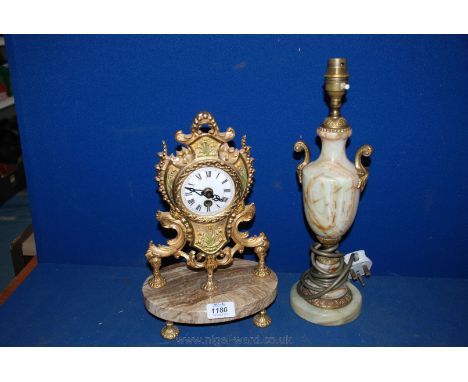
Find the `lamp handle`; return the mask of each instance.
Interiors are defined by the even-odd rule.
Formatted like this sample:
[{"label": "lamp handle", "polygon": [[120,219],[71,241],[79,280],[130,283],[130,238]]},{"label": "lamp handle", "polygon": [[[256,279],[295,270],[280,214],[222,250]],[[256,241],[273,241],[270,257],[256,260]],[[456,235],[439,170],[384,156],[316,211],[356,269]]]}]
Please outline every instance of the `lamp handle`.
[{"label": "lamp handle", "polygon": [[303,161],[299,164],[298,165],[296,170],[298,178],[300,184],[302,184],[303,174],[303,169],[310,161],[310,151],[308,146],[305,142],[301,141],[299,141],[295,143],[294,150],[295,152],[299,152],[304,151],[304,157]]},{"label": "lamp handle", "polygon": [[355,167],[357,171],[359,178],[357,188],[362,192],[366,186],[369,176],[369,172],[367,168],[362,164],[361,160],[362,156],[370,157],[373,152],[372,146],[365,144],[360,147],[357,151],[355,157]]}]

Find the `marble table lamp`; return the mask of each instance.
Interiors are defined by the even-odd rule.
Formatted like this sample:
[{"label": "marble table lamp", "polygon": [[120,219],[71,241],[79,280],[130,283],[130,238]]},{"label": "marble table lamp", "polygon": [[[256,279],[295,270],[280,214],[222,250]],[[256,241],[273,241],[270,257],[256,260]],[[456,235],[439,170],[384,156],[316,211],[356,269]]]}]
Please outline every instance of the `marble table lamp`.
[{"label": "marble table lamp", "polygon": [[292,288],[290,298],[291,306],[299,316],[313,323],[330,326],[341,325],[356,319],[360,315],[362,297],[358,289],[348,282],[348,277],[354,258],[353,254],[346,264],[342,254],[337,249],[342,236],[349,230],[356,216],[360,196],[366,185],[369,171],[361,164],[361,156],[371,156],[372,150],[371,145],[364,145],[357,150],[354,164],[347,158],[345,148],[352,131],[345,118],[341,116],[340,110],[343,96],[349,88],[346,58],[333,58],[328,60],[328,67],[325,77],[325,90],[330,100],[330,114],[316,131],[322,142],[321,152],[317,160],[310,162],[310,152],[306,142],[298,141],[294,148],[296,152],[304,151],[305,159],[297,166],[297,175],[302,186],[304,210],[307,221],[318,241],[311,248],[311,267]]}]

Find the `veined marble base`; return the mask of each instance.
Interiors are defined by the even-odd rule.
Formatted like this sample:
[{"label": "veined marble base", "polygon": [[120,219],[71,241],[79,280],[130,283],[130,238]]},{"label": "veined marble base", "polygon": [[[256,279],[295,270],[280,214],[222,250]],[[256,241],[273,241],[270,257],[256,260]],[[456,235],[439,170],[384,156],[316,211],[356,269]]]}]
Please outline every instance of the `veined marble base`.
[{"label": "veined marble base", "polygon": [[[254,271],[258,264],[252,260],[234,259],[234,263],[226,268],[218,268],[214,275],[218,288],[213,292],[209,293],[201,289],[202,284],[206,281],[207,275],[204,270],[194,270],[187,268],[186,263],[179,263],[161,268],[161,273],[167,282],[164,287],[157,289],[151,288],[148,284],[149,277],[145,281],[142,288],[144,297],[145,306],[148,311],[159,318],[176,323],[197,324],[207,324],[231,321],[256,314],[270,306],[276,297],[278,280],[276,275],[272,270],[269,276],[261,278],[254,275]],[[235,306],[235,317],[212,319],[207,319],[206,304],[219,302],[233,302]]]},{"label": "veined marble base", "polygon": [[337,326],[346,324],[356,319],[359,315],[361,310],[362,300],[361,294],[355,286],[348,282],[347,285],[351,291],[352,295],[352,301],[345,307],[337,309],[324,309],[311,305],[300,296],[297,291],[297,287],[298,281],[293,286],[290,293],[290,302],[293,309],[300,317],[310,322],[325,326]]}]

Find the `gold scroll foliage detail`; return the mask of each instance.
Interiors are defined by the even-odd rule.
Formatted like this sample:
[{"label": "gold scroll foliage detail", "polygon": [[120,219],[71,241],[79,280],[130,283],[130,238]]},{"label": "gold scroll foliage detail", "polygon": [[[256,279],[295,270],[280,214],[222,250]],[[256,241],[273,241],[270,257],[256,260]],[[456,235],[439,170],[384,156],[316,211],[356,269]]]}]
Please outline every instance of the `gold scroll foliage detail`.
[{"label": "gold scroll foliage detail", "polygon": [[218,152],[219,143],[214,140],[210,137],[203,137],[198,140],[192,144],[192,147],[195,153],[197,158],[202,157],[216,157],[218,156]]},{"label": "gold scroll foliage detail", "polygon": [[195,241],[194,245],[198,248],[202,248],[205,253],[212,254],[218,251],[225,244],[227,239],[225,235],[223,224],[215,223],[213,224],[207,224],[201,229],[197,232]]}]

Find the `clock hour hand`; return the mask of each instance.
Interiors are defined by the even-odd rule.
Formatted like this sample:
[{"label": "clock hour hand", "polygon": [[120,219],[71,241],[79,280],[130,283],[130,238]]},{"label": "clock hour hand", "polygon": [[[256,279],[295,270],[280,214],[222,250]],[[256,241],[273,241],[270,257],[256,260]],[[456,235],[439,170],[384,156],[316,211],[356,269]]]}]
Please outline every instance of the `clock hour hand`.
[{"label": "clock hour hand", "polygon": [[190,187],[186,187],[184,188],[191,192],[195,192],[197,194],[201,196],[203,196],[203,194],[204,190],[201,190]]}]

